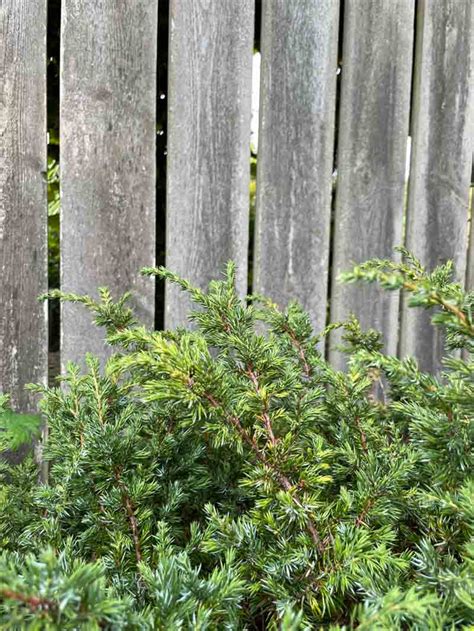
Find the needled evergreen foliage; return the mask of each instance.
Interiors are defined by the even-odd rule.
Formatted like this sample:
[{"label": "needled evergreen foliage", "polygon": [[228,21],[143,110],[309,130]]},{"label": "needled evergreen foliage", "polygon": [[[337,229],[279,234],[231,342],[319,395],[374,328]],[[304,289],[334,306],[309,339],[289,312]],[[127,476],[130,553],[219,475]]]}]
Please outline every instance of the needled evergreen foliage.
[{"label": "needled evergreen foliage", "polygon": [[451,353],[440,378],[420,372],[415,361],[385,356],[377,332],[363,332],[355,319],[343,324],[348,367],[345,373],[334,370],[319,353],[308,315],[295,303],[284,312],[258,295],[244,302],[235,294],[233,265],[229,263],[224,280],[212,282],[205,293],[165,269],[143,270],[180,286],[196,303],[191,330],[156,332],[139,325],[124,298],[116,303],[104,289],[99,300],[53,292],[54,297],[84,303],[93,313],[115,351],[103,372],[94,358],[88,357],[85,375],[71,365],[58,388],[34,387],[41,395],[41,409],[49,429],[41,451],[49,466],[49,483],[39,482],[39,469],[31,458],[16,466],[2,465],[0,491],[0,627],[10,629],[355,629],[470,629],[474,623],[474,514],[473,443],[474,387],[472,295],[451,281],[450,264],[429,274],[405,251],[404,264],[375,260],[355,268],[344,280],[378,282],[389,290],[402,289],[410,294],[413,306],[435,308],[434,325],[444,327]]}]

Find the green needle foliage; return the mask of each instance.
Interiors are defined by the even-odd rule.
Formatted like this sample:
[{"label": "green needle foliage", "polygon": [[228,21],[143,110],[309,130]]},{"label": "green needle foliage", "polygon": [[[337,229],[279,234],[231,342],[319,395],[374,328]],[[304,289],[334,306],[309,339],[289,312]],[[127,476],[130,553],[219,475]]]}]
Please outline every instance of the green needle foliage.
[{"label": "green needle foliage", "polygon": [[348,371],[337,372],[320,356],[308,315],[295,303],[284,312],[258,295],[244,302],[235,291],[235,267],[229,263],[225,277],[203,292],[164,268],[143,270],[180,286],[195,302],[191,329],[155,333],[139,325],[124,299],[114,303],[106,289],[100,291],[100,300],[54,292],[52,296],[84,304],[94,315],[115,352],[102,372],[95,358],[88,357],[86,374],[71,365],[58,388],[34,388],[42,394],[41,409],[50,431],[41,451],[50,468],[48,484],[38,484],[38,466],[30,459],[0,471],[0,627],[16,629],[328,629],[470,629],[474,623],[474,519],[473,440],[474,386],[472,296],[452,282],[449,264],[429,274],[408,254],[403,264],[376,260],[355,268],[345,280],[377,281],[387,288],[410,291],[414,306],[435,307],[434,324],[446,328],[450,348],[464,350],[446,358],[446,370],[439,378],[420,372],[415,361],[385,356],[377,333],[362,331],[355,318],[343,325]]},{"label": "green needle foliage", "polygon": [[8,407],[8,396],[0,394],[0,452],[9,449],[15,450],[29,441],[31,438],[38,437],[41,429],[41,417],[37,415],[13,413]]}]

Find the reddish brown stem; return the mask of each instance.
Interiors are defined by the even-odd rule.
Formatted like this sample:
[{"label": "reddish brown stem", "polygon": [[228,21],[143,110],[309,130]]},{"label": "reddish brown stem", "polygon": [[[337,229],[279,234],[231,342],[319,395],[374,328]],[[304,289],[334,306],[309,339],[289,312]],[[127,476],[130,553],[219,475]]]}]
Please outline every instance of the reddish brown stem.
[{"label": "reddish brown stem", "polygon": [[[434,293],[431,297],[435,302],[445,310],[455,315],[462,324],[469,332],[472,335],[474,335],[474,327],[469,323],[467,318],[465,314],[457,307],[444,299],[440,296]],[[418,286],[414,283],[407,281],[403,282],[403,288],[411,292],[415,292],[418,290]]]},{"label": "reddish brown stem", "polygon": [[308,363],[306,357],[303,347],[299,340],[297,338],[294,332],[290,327],[286,326],[285,325],[284,329],[288,334],[293,345],[297,351],[302,364],[304,373],[308,379],[311,375],[311,368]]},{"label": "reddish brown stem", "polygon": [[121,492],[122,500],[124,507],[126,511],[133,539],[137,563],[140,563],[142,559],[138,522],[135,515],[135,510],[128,493],[127,489],[120,476],[120,471],[116,469],[114,473],[117,483]]},{"label": "reddish brown stem", "polygon": [[98,419],[102,427],[105,423],[105,419],[104,415],[103,404],[100,394],[100,390],[98,381],[94,372],[93,374],[94,390],[96,398]]},{"label": "reddish brown stem", "polygon": [[355,520],[355,525],[358,527],[362,525],[363,524],[368,512],[372,507],[374,503],[374,499],[368,499],[365,504],[362,510]]},{"label": "reddish brown stem", "polygon": [[360,434],[361,441],[361,445],[364,452],[367,453],[368,450],[367,441],[366,435],[360,423],[360,421],[359,417],[355,417],[355,422]]},{"label": "reddish brown stem", "polygon": [[223,326],[224,331],[228,334],[230,334],[232,330],[232,328],[225,315],[226,314],[219,314],[221,315],[221,319]]},{"label": "reddish brown stem", "polygon": [[[305,509],[295,490],[295,486],[290,481],[274,464],[270,462],[263,452],[259,448],[255,440],[242,425],[239,418],[234,415],[230,415],[226,419],[236,430],[243,440],[250,448],[257,460],[272,472],[273,476],[284,490],[291,493],[292,499],[299,508]],[[325,547],[318,532],[309,516],[306,521],[306,527],[317,549],[322,553]],[[205,393],[204,396],[211,404],[213,408],[217,408],[221,407],[220,403],[210,393]]]},{"label": "reddish brown stem", "polygon": [[0,596],[5,599],[9,599],[18,601],[28,605],[31,609],[35,610],[40,608],[49,610],[56,608],[57,604],[53,601],[48,599],[35,596],[30,596],[17,592],[13,590],[5,589],[0,589]]},{"label": "reddish brown stem", "polygon": [[[274,446],[277,442],[273,432],[271,421],[268,410],[267,404],[265,402],[264,407],[262,414],[262,419],[269,438],[270,443]],[[260,395],[260,390],[259,383],[257,375],[254,371],[251,366],[248,365],[247,372],[254,386],[257,395]]]}]

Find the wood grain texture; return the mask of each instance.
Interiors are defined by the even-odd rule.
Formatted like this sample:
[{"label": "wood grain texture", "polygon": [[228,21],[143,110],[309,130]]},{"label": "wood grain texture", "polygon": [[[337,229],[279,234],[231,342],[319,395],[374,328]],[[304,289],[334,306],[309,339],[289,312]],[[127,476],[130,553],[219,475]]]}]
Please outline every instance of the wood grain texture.
[{"label": "wood grain texture", "polygon": [[[458,280],[464,280],[466,265],[469,187],[471,170],[473,127],[473,58],[474,6],[471,0],[444,0],[440,2],[421,0],[418,6],[416,57],[412,122],[412,154],[407,219],[407,247],[419,257],[429,270],[451,258],[455,263]],[[416,355],[423,369],[438,371],[443,350],[443,339],[439,330],[435,331],[429,324],[430,314],[408,308],[404,300],[401,325],[401,355]]]},{"label": "wood grain texture", "polygon": [[315,328],[319,330],[325,327],[328,275],[335,112],[339,7],[339,0],[304,0],[297,2],[282,0],[264,0],[261,39],[261,77],[259,145],[257,179],[257,214],[255,244],[254,290],[270,297],[284,308],[290,299],[296,299],[309,311]]},{"label": "wood grain texture", "polygon": [[38,303],[37,296],[47,290],[47,233],[46,166],[46,0],[0,0],[0,292],[0,392],[11,394],[14,408],[21,411],[33,411],[35,407],[34,398],[22,389],[29,382],[46,382],[47,370],[47,333],[45,304]]},{"label": "wood grain texture", "polygon": [[[397,292],[385,293],[373,286],[349,286],[339,284],[336,279],[340,273],[369,258],[376,257],[392,257],[394,248],[402,242],[402,225],[405,188],[406,157],[409,119],[414,21],[414,0],[345,0],[342,84],[337,162],[337,187],[334,228],[331,310],[331,321],[340,321],[353,312],[359,319],[363,327],[373,327],[382,332],[386,351],[396,354],[398,333],[399,299]],[[334,347],[340,338],[336,333],[331,338],[330,359],[340,366],[343,360]]]},{"label": "wood grain texture", "polygon": [[[471,181],[469,200],[469,239],[465,285],[467,291],[474,291],[474,235],[473,224],[474,202],[474,130],[473,128],[472,139],[472,153],[473,159]],[[469,353],[466,348],[462,352],[462,358],[466,361],[470,361]],[[474,122],[471,122],[474,128]]]},{"label": "wood grain texture", "polygon": [[[474,201],[474,130],[473,128],[472,139],[472,154],[473,158],[471,182],[469,197],[469,238],[465,286],[467,291],[474,291],[474,236],[473,223]],[[466,348],[462,352],[462,358],[467,361],[470,361],[469,354]],[[474,122],[471,122],[474,128]]]},{"label": "wood grain texture", "polygon": [[[65,0],[63,4],[61,51],[61,185],[62,207],[61,236],[61,286],[63,290],[96,295],[97,286],[108,286],[116,297],[130,288],[134,293],[134,305],[139,316],[148,325],[154,325],[154,287],[152,282],[139,276],[140,267],[153,265],[155,260],[155,137],[157,25],[157,0]],[[103,333],[92,326],[90,315],[81,307],[65,304],[62,310],[61,358],[63,366],[70,360],[79,361],[88,350],[103,359],[107,353],[103,341]]]},{"label": "wood grain texture", "polygon": [[[251,87],[254,5],[253,0],[195,0],[191,2],[170,0],[170,29],[167,194],[167,240],[166,265],[202,288],[220,274],[226,261],[232,259],[238,264],[238,290],[245,295],[247,288],[247,272]],[[166,286],[165,324],[172,327],[185,323],[189,308],[188,298],[175,288]]]}]

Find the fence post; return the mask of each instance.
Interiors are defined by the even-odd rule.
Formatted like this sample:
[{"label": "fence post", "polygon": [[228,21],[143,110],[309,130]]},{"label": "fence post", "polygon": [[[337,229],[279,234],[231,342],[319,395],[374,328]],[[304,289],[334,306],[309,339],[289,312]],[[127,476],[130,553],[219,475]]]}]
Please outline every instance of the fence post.
[{"label": "fence post", "polygon": [[[203,288],[221,272],[226,261],[232,258],[238,265],[237,279],[239,291],[245,296],[247,289],[250,129],[252,53],[254,25],[254,0],[170,1],[170,30],[167,193],[167,266]],[[171,327],[184,324],[189,310],[189,299],[173,286],[166,286],[165,324]]]},{"label": "fence post", "polygon": [[[414,0],[347,0],[345,4],[342,84],[337,155],[337,186],[334,227],[331,311],[331,321],[339,321],[354,313],[364,327],[374,327],[383,334],[386,351],[396,355],[398,338],[399,298],[398,293],[385,293],[375,286],[345,286],[337,283],[338,274],[371,257],[392,258],[394,247],[401,244],[406,170],[414,23]],[[343,365],[341,356],[334,347],[341,337],[336,332],[331,338],[330,358],[338,367]]]},{"label": "fence post", "polygon": [[284,307],[290,299],[297,299],[310,313],[314,325],[319,331],[326,325],[331,203],[336,94],[339,0],[305,0],[301,3],[284,0],[263,1],[259,148],[257,175],[257,218],[256,222],[254,291],[267,295]]},{"label": "fence post", "polygon": [[37,296],[47,290],[47,274],[46,119],[46,0],[3,0],[0,7],[0,275],[0,391],[11,395],[13,407],[20,411],[35,411],[33,395],[24,391],[25,384],[32,382],[47,382],[47,321],[45,304],[38,303]]},{"label": "fence post", "polygon": [[[473,53],[474,6],[471,0],[446,0],[437,3],[420,0],[418,7],[414,92],[412,119],[412,154],[407,219],[407,246],[430,269],[450,259],[454,260],[458,280],[464,281],[466,270],[469,187],[470,183],[473,129]],[[409,308],[404,300],[401,324],[401,355],[416,355],[423,370],[439,370],[443,349],[443,337],[440,330],[434,330],[429,324],[430,314]]]},{"label": "fence post", "polygon": [[[116,296],[130,289],[135,293],[134,305],[140,318],[149,326],[154,323],[154,287],[152,282],[139,276],[140,267],[155,263],[155,180],[157,13],[157,0],[64,0],[62,14],[61,53],[61,195],[62,203],[61,238],[61,286],[63,290],[96,295],[97,286],[108,286]],[[80,306],[65,304],[62,309],[61,357],[63,366],[69,360],[79,361],[88,350],[103,359],[108,354],[103,343],[103,333],[91,325],[91,316]]]}]

